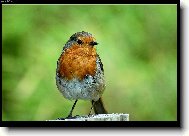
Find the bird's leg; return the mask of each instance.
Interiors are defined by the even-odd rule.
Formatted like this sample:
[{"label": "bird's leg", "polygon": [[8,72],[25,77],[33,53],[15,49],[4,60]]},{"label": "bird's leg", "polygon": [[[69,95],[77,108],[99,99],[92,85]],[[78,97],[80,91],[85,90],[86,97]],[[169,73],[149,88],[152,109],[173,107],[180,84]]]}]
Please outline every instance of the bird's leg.
[{"label": "bird's leg", "polygon": [[70,112],[67,118],[71,118],[72,116],[73,109],[74,109],[76,104],[78,100],[77,98],[74,103]]},{"label": "bird's leg", "polygon": [[92,106],[88,115],[89,117],[91,114],[92,110],[95,103],[96,102],[92,100]]}]

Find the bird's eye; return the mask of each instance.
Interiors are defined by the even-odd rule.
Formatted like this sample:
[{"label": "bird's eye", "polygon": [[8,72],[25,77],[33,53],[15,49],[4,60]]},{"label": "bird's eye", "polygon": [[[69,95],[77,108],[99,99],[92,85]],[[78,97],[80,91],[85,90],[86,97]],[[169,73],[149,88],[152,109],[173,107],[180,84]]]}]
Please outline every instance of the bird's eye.
[{"label": "bird's eye", "polygon": [[81,39],[80,41],[78,38],[77,42],[78,44],[82,44],[83,43]]}]

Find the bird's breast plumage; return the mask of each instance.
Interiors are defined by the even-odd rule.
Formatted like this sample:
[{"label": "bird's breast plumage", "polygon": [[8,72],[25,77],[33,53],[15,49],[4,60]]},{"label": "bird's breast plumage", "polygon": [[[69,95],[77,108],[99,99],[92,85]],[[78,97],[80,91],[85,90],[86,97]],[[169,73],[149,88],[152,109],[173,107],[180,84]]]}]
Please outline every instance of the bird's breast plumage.
[{"label": "bird's breast plumage", "polygon": [[96,67],[96,57],[97,57],[96,53],[96,49],[91,46],[87,46],[73,45],[73,46],[65,50],[61,55],[59,59],[59,68],[58,72],[60,76],[70,80],[74,78],[78,78],[79,80],[83,80],[86,75],[90,75],[93,76],[95,75]]}]

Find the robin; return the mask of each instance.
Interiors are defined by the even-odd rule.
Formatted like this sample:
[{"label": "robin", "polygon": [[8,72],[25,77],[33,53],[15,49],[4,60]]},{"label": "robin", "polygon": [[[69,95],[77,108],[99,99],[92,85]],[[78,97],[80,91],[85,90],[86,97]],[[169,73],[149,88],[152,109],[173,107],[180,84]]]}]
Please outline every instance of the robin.
[{"label": "robin", "polygon": [[[78,32],[72,35],[63,48],[62,52],[57,62],[56,77],[56,83],[58,90],[62,93],[65,98],[71,100],[75,100],[75,101],[69,114],[68,117],[72,117],[72,113],[75,106],[78,100],[79,99],[86,100],[90,100],[92,103],[91,111],[93,107],[94,109],[95,114],[106,114],[107,112],[103,104],[102,99],[101,97],[103,93],[105,88],[105,84],[104,75],[103,65],[99,56],[96,51],[95,45],[97,45],[98,44],[95,39],[90,33],[83,31],[82,32]],[[90,111],[89,115],[92,112]]]}]

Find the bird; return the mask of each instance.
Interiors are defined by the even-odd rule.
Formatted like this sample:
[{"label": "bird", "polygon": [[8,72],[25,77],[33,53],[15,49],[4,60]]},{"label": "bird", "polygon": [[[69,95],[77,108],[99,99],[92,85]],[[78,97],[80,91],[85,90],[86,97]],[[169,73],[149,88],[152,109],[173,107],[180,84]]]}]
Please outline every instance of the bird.
[{"label": "bird", "polygon": [[94,109],[95,114],[106,114],[108,113],[104,106],[104,104],[102,100],[102,95],[104,91],[106,86],[105,83],[104,70],[102,62],[99,55],[97,54],[96,47],[94,46],[98,45],[97,41],[91,33],[83,31],[79,32],[77,32],[72,35],[66,43],[63,48],[60,57],[58,58],[56,72],[56,84],[58,89],[66,99],[71,100],[75,100],[75,101],[67,117],[67,118],[71,118],[72,117],[72,113],[76,104],[78,100],[90,100],[92,104],[92,106],[89,115],[91,114],[91,110]]}]

